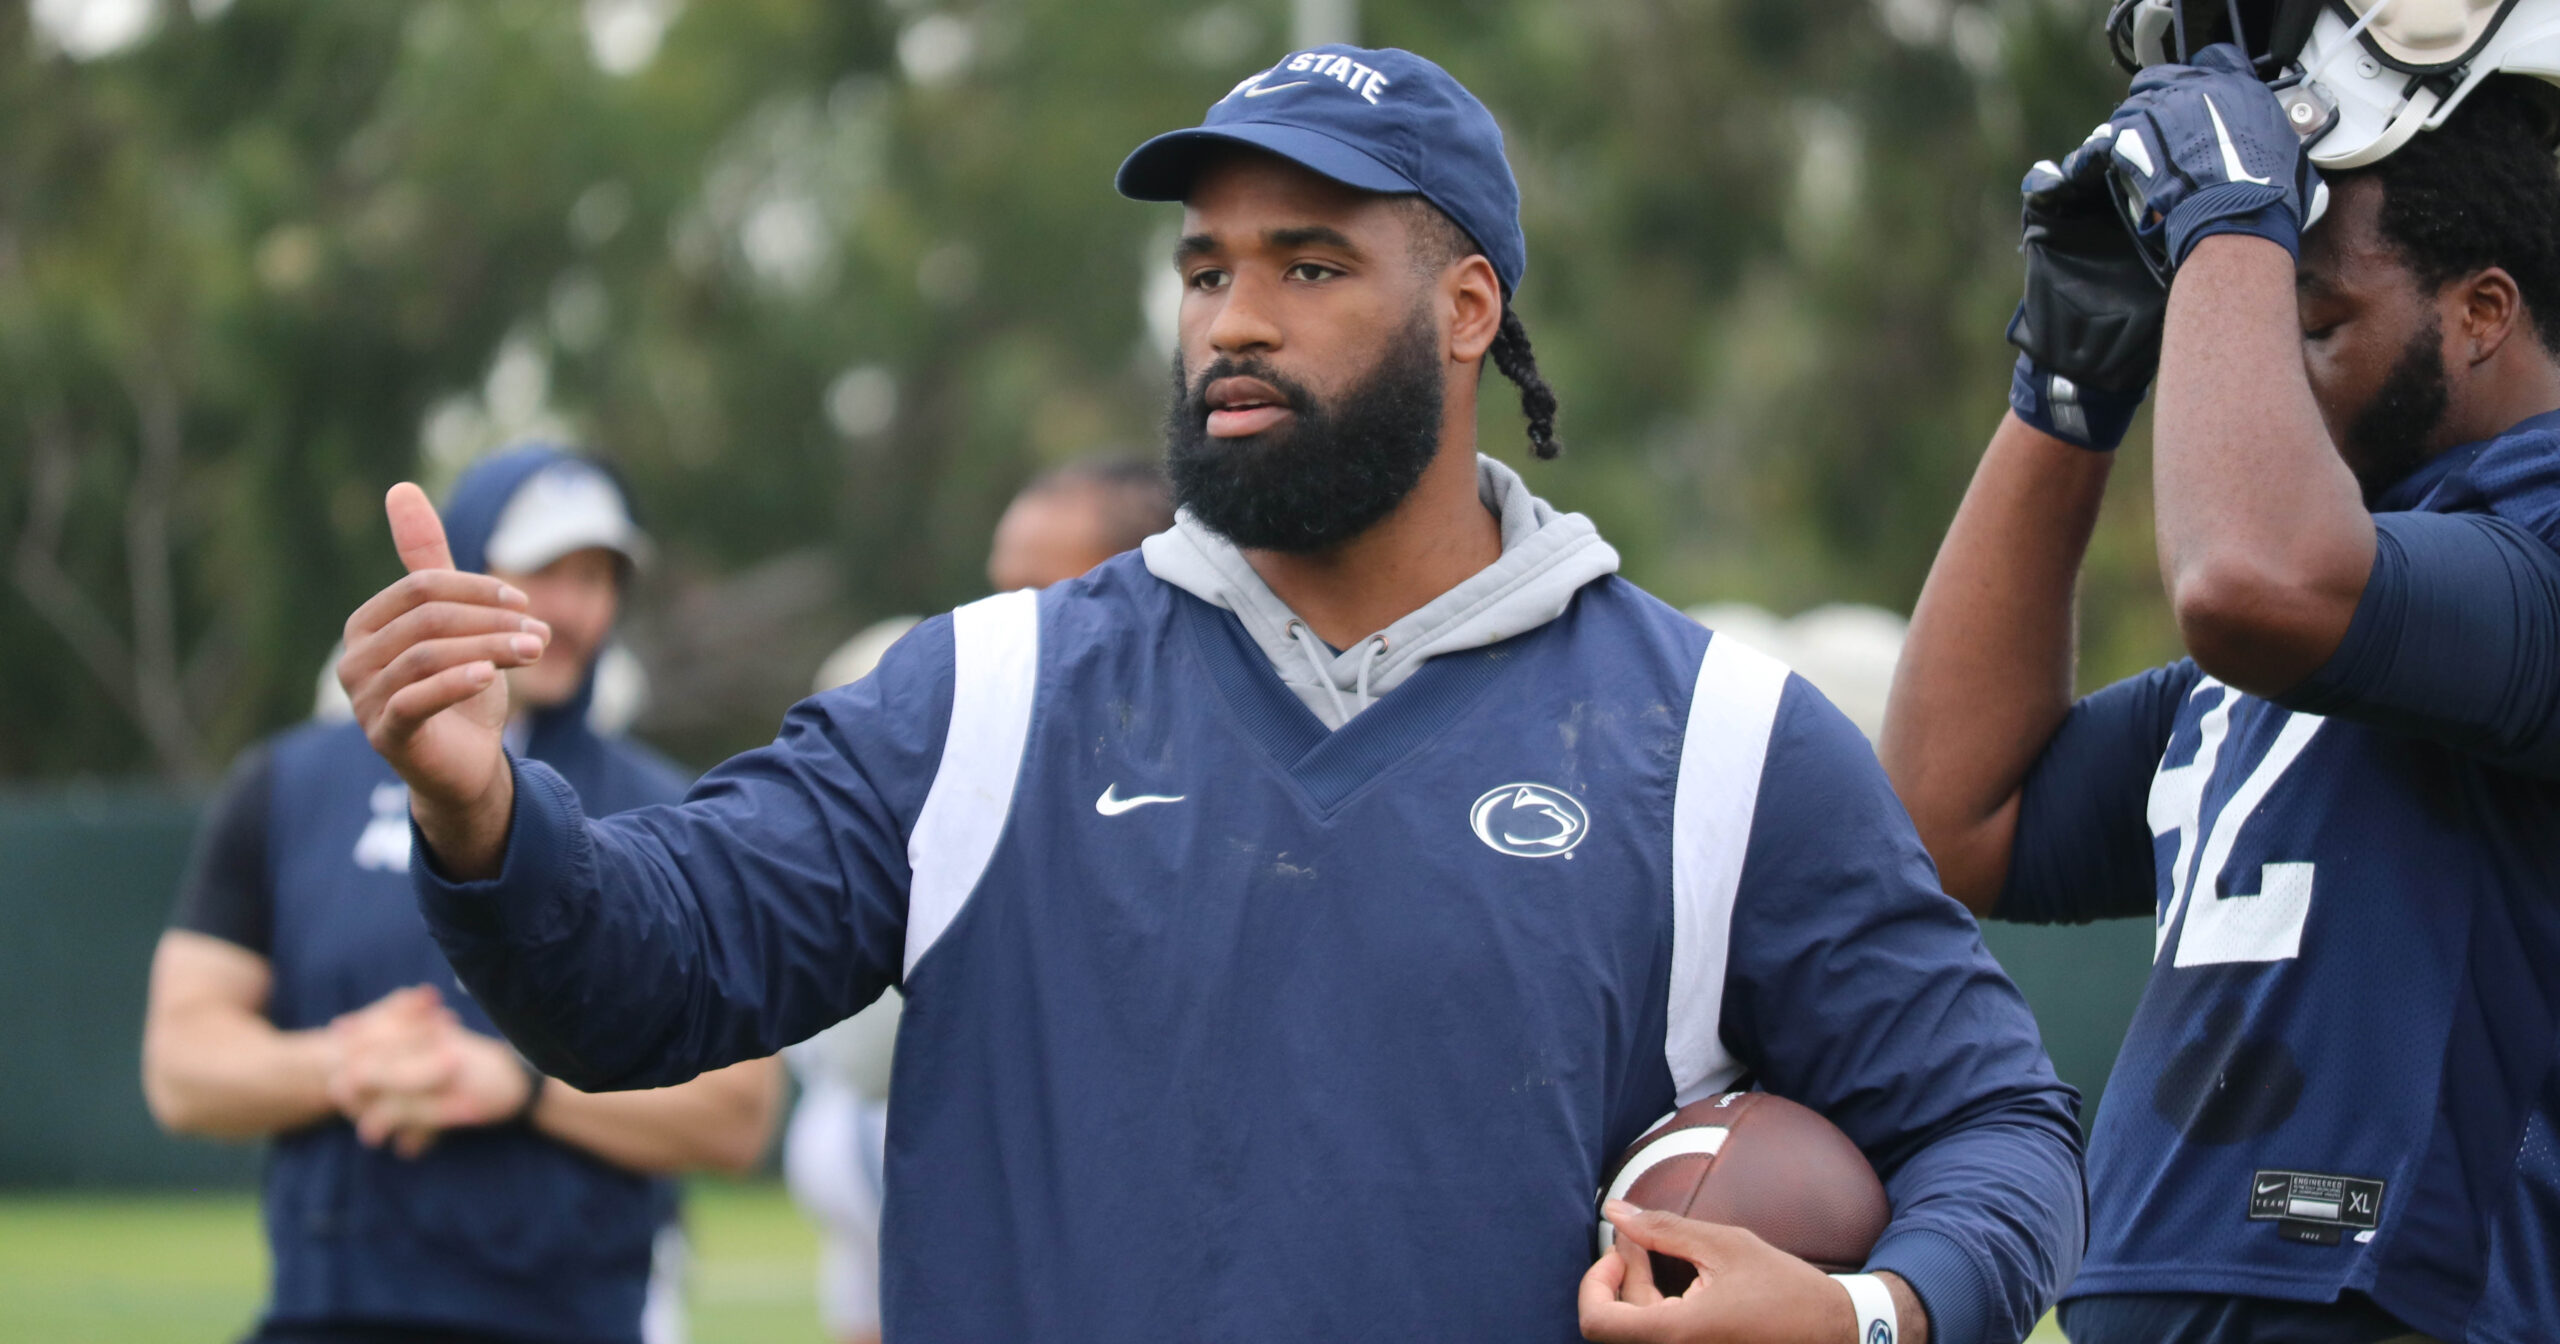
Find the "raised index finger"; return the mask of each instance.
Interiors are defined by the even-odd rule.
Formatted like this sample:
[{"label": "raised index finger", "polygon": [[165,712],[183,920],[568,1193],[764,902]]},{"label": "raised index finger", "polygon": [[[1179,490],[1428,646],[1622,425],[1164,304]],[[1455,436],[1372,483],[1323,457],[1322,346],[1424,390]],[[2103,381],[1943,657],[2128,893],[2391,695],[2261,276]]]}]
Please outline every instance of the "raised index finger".
[{"label": "raised index finger", "polygon": [[455,568],[441,519],[423,490],[413,483],[404,481],[390,488],[385,503],[395,547],[407,571]]}]

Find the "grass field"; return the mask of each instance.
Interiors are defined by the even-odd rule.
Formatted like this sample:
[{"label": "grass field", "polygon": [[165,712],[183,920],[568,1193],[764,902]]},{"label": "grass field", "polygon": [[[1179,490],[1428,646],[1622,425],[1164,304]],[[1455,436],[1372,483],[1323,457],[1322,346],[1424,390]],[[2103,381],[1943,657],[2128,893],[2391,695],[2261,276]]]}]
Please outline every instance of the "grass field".
[{"label": "grass field", "polygon": [[[238,1336],[258,1307],[266,1268],[252,1196],[228,1193],[209,1196],[38,1195],[0,1196],[0,1344],[221,1344]],[[694,1344],[821,1344],[812,1288],[815,1236],[777,1184],[694,1182],[687,1206],[696,1257],[689,1283]],[[2049,1317],[2029,1344],[2066,1344]]]},{"label": "grass field", "polygon": [[[210,1196],[0,1195],[0,1344],[218,1344],[237,1338],[259,1307],[266,1270],[253,1196],[228,1193]],[[777,1185],[697,1182],[687,1205],[696,1258],[689,1281],[694,1344],[820,1344],[813,1294],[814,1234]]]}]

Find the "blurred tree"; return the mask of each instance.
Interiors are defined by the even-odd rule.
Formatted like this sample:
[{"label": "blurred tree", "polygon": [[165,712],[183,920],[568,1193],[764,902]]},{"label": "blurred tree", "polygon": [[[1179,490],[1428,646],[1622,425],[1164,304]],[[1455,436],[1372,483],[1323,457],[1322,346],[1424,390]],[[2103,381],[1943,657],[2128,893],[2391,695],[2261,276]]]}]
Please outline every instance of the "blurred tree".
[{"label": "blurred tree", "polygon": [[[0,521],[0,777],[145,771],[197,779],[243,741],[299,716],[344,613],[397,570],[379,522],[379,491],[406,475],[439,485],[480,451],[527,434],[593,443],[625,466],[666,550],[633,623],[661,691],[645,729],[697,762],[761,740],[828,646],[877,614],[942,607],[977,591],[987,529],[1017,483],[1055,460],[1154,442],[1166,377],[1171,210],[1119,201],[1110,172],[1143,136],[1184,123],[1289,40],[1287,0],[732,0],[115,2],[154,20],[120,36],[70,35],[0,7]],[[2122,88],[2099,39],[2099,0],[1367,0],[1363,36],[1434,55],[1502,116],[1523,186],[1532,261],[1520,304],[1565,407],[1566,458],[1528,464],[1504,382],[1487,379],[1487,448],[1523,466],[1543,494],[1596,516],[1637,578],[1673,600],[1909,602],[2002,399],[2019,174],[2030,159],[2073,143]],[[2113,674],[2167,654],[2138,464],[2127,464],[2088,585],[2093,672]]]}]

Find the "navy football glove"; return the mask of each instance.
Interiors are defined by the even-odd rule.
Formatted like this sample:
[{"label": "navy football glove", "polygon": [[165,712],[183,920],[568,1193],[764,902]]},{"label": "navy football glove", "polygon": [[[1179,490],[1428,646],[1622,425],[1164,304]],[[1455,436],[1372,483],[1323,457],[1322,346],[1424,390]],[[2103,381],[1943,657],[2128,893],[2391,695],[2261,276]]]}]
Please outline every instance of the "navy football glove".
[{"label": "navy football glove", "polygon": [[[2072,157],[2105,154],[2141,251],[2165,284],[2201,237],[2235,231],[2266,238],[2298,255],[2300,232],[2321,215],[2327,194],[2276,98],[2238,48],[2225,42],[2206,47],[2191,65],[2149,66],[2133,79],[2130,95],[2110,119],[2111,137],[2086,144]],[[2075,162],[2066,159],[2061,175],[2075,177]]]},{"label": "navy football glove", "polygon": [[[2022,251],[2026,260],[2026,292],[2006,334],[2021,353],[2011,387],[2011,404],[2023,420],[2040,430],[2084,447],[2107,451],[2121,442],[2157,368],[2167,292],[2142,257],[2110,195],[2109,162],[2103,154],[2073,154],[2074,177],[2050,160],[2038,163],[2024,178]],[[2090,138],[2103,149],[2116,135],[2110,124]]]}]

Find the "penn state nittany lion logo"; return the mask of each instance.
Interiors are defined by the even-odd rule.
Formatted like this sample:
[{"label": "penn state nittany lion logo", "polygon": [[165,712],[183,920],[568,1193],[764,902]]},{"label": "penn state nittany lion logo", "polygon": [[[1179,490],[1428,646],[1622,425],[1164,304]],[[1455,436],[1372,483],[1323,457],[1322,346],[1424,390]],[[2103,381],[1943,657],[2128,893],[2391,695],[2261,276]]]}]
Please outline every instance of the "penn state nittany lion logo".
[{"label": "penn state nittany lion logo", "polygon": [[1470,824],[1477,837],[1499,853],[1521,857],[1550,857],[1568,853],[1580,843],[1589,829],[1589,816],[1583,805],[1571,795],[1547,785],[1523,782],[1502,785],[1481,795],[1470,808]]}]

